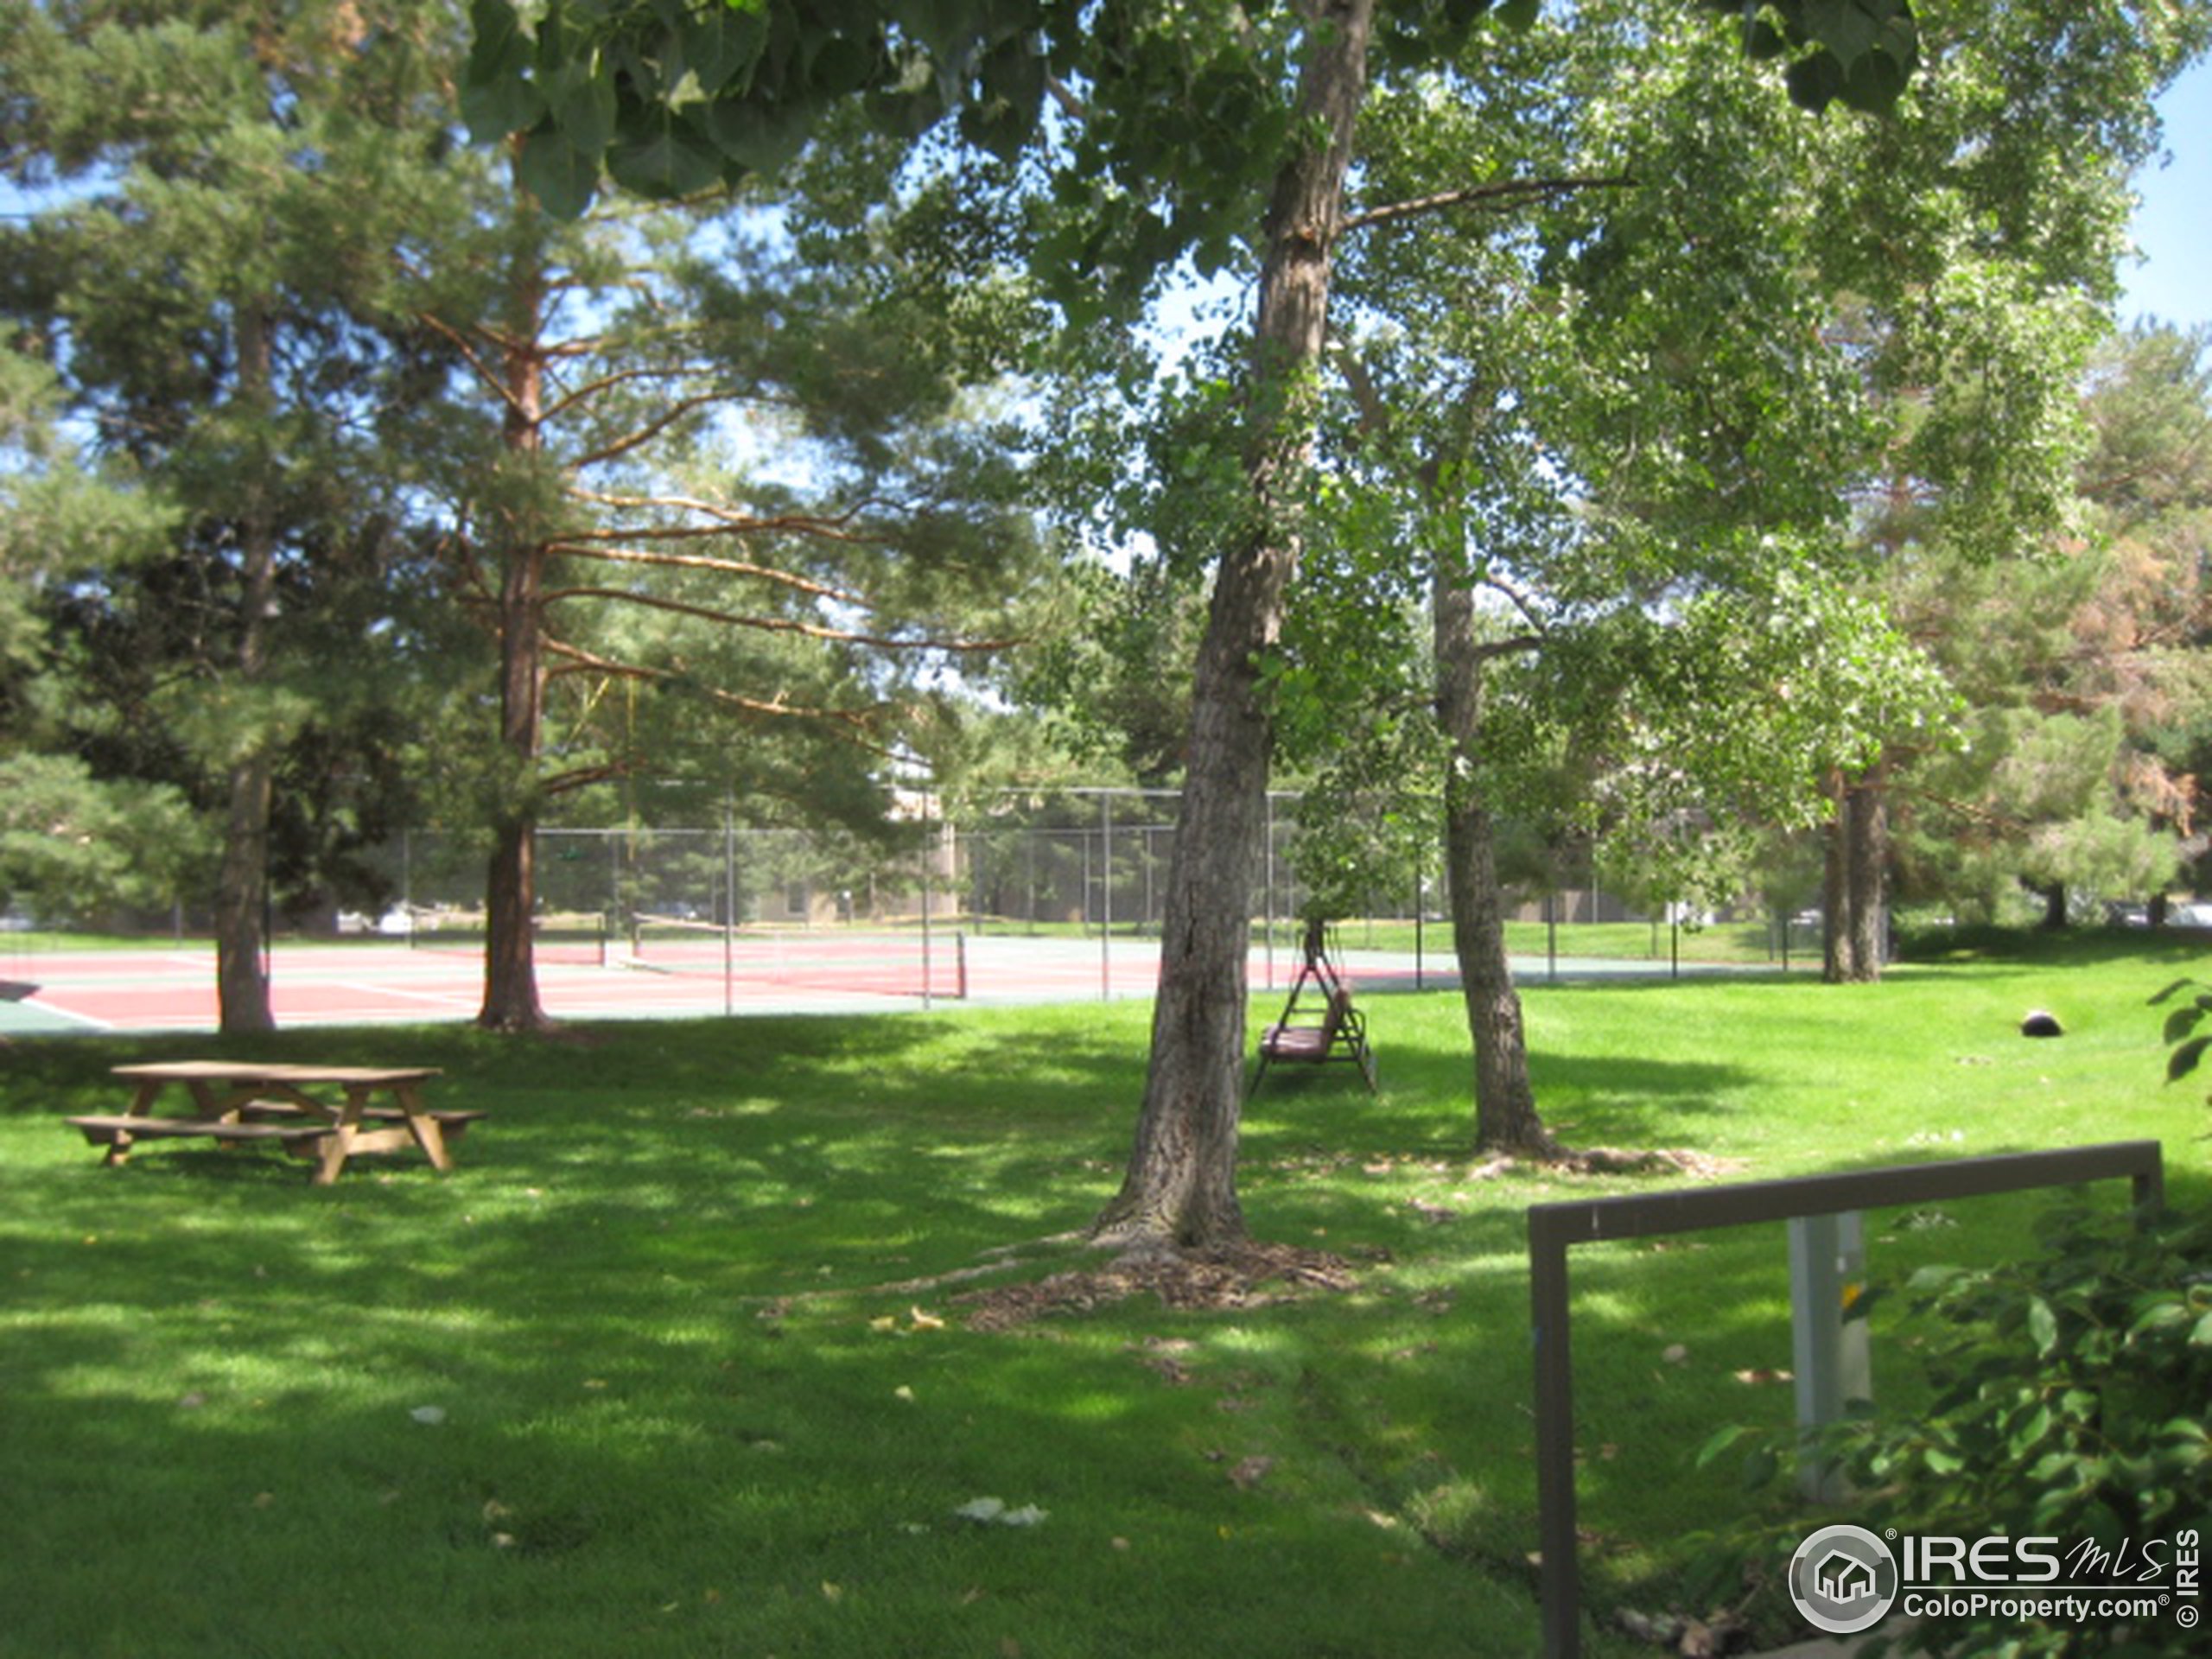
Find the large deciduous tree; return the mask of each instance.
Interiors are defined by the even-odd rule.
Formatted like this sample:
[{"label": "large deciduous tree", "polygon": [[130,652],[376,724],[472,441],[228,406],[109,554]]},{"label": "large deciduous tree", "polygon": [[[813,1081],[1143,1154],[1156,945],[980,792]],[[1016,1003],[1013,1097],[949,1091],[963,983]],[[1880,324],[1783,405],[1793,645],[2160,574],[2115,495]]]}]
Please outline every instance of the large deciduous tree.
[{"label": "large deciduous tree", "polygon": [[[661,7],[549,9],[527,35],[509,5],[480,0],[474,99],[479,131],[524,131],[524,165],[569,182],[572,203],[597,186],[601,163],[632,189],[683,191],[754,167],[840,99],[864,96],[887,121],[921,124],[953,111],[969,141],[1009,153],[1033,139],[1052,147],[1058,226],[1039,245],[1052,261],[1138,283],[1186,257],[1211,270],[1246,259],[1255,283],[1241,456],[1247,512],[1220,544],[1207,630],[1198,649],[1185,790],[1146,1096],[1127,1177],[1097,1225],[1103,1237],[1174,1245],[1235,1238],[1243,1230],[1233,1173],[1242,1074],[1248,891],[1262,825],[1272,726],[1264,683],[1299,547],[1319,361],[1358,118],[1377,73],[1419,73],[1480,21],[1484,2],[1379,10],[1374,0],[1306,0],[1264,10],[1215,3],[1163,10],[1130,0],[1085,8],[976,1],[920,10],[859,3],[820,14],[772,0],[671,19]],[[1757,54],[1789,57],[1792,92],[1808,105],[1893,100],[1914,60],[1910,13],[1902,0],[1863,0],[1841,7],[1782,0],[1750,16],[1744,41]],[[1501,7],[1525,22],[1535,0]]]},{"label": "large deciduous tree", "polygon": [[[1513,709],[1517,679],[1574,717],[1586,802],[1618,838],[1644,822],[1704,827],[1652,842],[1669,860],[1733,823],[1803,814],[1821,772],[1845,814],[1831,861],[1831,957],[1878,962],[1879,905],[1855,900],[1879,862],[1885,798],[1877,742],[1927,728],[1927,671],[1883,644],[1867,603],[1839,591],[1865,556],[1847,550],[1854,505],[1904,495],[1984,561],[2010,539],[2037,537],[2062,505],[2083,319],[2113,280],[2118,181],[2143,146],[2151,96],[2202,31],[2155,9],[2094,21],[2018,7],[1995,29],[1978,12],[1923,8],[1923,36],[1945,79],[1873,128],[1787,123],[1690,39],[1652,36],[1632,8],[1583,5],[1558,30],[1474,42],[1459,96],[1444,73],[1374,102],[1362,187],[1406,204],[1363,211],[1339,283],[1351,320],[1338,353],[1351,397],[1343,449],[1363,499],[1339,514],[1345,563],[1386,569],[1385,603],[1402,602],[1408,548],[1431,561],[1445,812],[1459,944],[1477,1054],[1478,1135],[1485,1143],[1541,1150],[1498,921],[1489,833],[1497,801],[1548,745],[1479,711]],[[1447,153],[1479,181],[1435,199],[1411,192]],[[1876,340],[1835,326],[1842,314],[1885,321]],[[1518,84],[1526,105],[1478,97],[1484,84]],[[1318,648],[1332,669],[1351,659],[1336,635]]]}]

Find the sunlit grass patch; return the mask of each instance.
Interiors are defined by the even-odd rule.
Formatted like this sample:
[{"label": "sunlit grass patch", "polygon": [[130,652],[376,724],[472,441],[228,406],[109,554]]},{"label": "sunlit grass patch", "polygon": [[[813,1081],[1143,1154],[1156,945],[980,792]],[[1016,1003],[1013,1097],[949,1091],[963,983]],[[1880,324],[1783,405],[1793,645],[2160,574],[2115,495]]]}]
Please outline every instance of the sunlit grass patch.
[{"label": "sunlit grass patch", "polygon": [[[1452,996],[1369,998],[1385,1088],[1370,1097],[1349,1070],[1270,1080],[1249,1106],[1241,1185],[1257,1234],[1344,1261],[1349,1287],[1177,1311],[1143,1295],[979,1332],[969,1295],[1087,1266],[1077,1233],[1119,1179],[1141,1086],[1147,1010],[1132,1005],[589,1028],[584,1040],[518,1045],[454,1028],[283,1033],[257,1054],[441,1065],[440,1098],[489,1112],[443,1179],[411,1160],[361,1160],[329,1190],[277,1157],[156,1147],[110,1171],[59,1120],[117,1103],[107,1065],[178,1052],[154,1039],[18,1043],[0,1066],[0,1656],[162,1654],[1348,1653],[1535,1650],[1525,1205],[1680,1180],[1491,1169],[1471,1155],[1465,1028]],[[2206,1202],[2205,1108],[2162,1084],[2158,1022],[2142,1001],[2175,971],[2164,958],[2096,954],[1900,969],[1885,986],[1834,991],[1798,981],[1532,988],[1535,1078],[1548,1118],[1573,1144],[1685,1147],[1751,1179],[2144,1135],[2165,1141],[2176,1198]],[[1724,1423],[1789,1420],[1784,1242],[1779,1226],[1591,1248],[1574,1262],[1581,1497],[1592,1612],[1668,1601],[1685,1536],[1740,1500],[1733,1470],[1693,1457]],[[2023,1198],[1867,1217],[1877,1278],[2021,1249],[2038,1203]],[[1892,1303],[1875,1309],[1877,1395],[1909,1402],[1916,1383]],[[2057,1008],[2069,1035],[2031,1043],[2015,1029],[2029,1007]]]}]

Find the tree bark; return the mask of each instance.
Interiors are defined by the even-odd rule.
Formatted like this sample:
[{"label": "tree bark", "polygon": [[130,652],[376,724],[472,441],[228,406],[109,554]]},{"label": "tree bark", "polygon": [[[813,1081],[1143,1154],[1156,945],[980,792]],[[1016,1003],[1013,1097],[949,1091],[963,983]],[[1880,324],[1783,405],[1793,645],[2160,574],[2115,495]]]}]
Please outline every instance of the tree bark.
[{"label": "tree bark", "polygon": [[1122,1187],[1093,1226],[1099,1243],[1192,1248],[1234,1241],[1245,1235],[1235,1169],[1243,1090],[1252,878],[1261,853],[1273,731],[1261,671],[1279,635],[1285,592],[1297,562],[1304,477],[1311,452],[1313,383],[1324,344],[1332,264],[1356,118],[1366,92],[1366,54],[1375,0],[1315,0],[1296,103],[1299,130],[1318,134],[1279,170],[1263,231],[1266,251],[1259,285],[1244,467],[1251,518],[1221,557],[1195,673],[1185,779],[1165,899],[1161,970],[1143,1107]]},{"label": "tree bark", "polygon": [[224,849],[218,870],[214,905],[219,1033],[228,1037],[275,1029],[266,957],[266,910],[270,817],[273,797],[274,761],[265,749],[257,748],[230,768]]},{"label": "tree bark", "polygon": [[[270,830],[275,766],[272,734],[256,728],[241,734],[229,770],[224,848],[217,874],[214,909],[219,1032],[226,1036],[265,1032],[275,1027],[266,963]],[[240,686],[251,688],[264,679],[267,668],[268,632],[276,594],[276,538],[265,480],[251,474],[240,481],[239,532],[241,568],[240,619],[234,673]],[[238,385],[235,397],[256,427],[265,427],[272,370],[271,325],[265,312],[248,302],[238,307],[236,327]],[[259,718],[248,695],[245,718]]]},{"label": "tree bark", "polygon": [[[498,614],[502,742],[510,764],[495,812],[486,893],[486,933],[484,1000],[476,1022],[485,1028],[520,1033],[543,1029],[550,1024],[540,999],[534,963],[534,841],[537,818],[537,777],[544,705],[543,587],[546,546],[534,507],[535,480],[522,480],[523,498],[509,522]],[[515,283],[503,366],[505,401],[503,440],[509,459],[521,468],[534,461],[542,447],[544,361],[537,347],[544,302],[543,275],[526,252]]]},{"label": "tree bark", "polygon": [[535,977],[534,945],[536,798],[534,772],[542,728],[543,678],[541,621],[543,556],[539,548],[511,550],[506,563],[500,600],[502,742],[515,765],[493,823],[493,846],[487,871],[485,996],[477,1023],[488,1029],[522,1032],[541,1029],[549,1025]]},{"label": "tree bark", "polygon": [[2044,902],[2044,914],[2039,925],[2045,931],[2064,931],[2070,923],[2069,892],[2063,880],[2040,886],[2030,884],[2030,889]]},{"label": "tree bark", "polygon": [[1529,1069],[1522,1007],[1511,974],[1505,938],[1503,897],[1497,873],[1494,828],[1480,781],[1483,662],[1475,633],[1473,595],[1440,571],[1433,586],[1439,720],[1451,748],[1445,809],[1446,874],[1454,942],[1473,1053],[1477,1146],[1482,1149],[1551,1156],[1559,1150],[1537,1110]]},{"label": "tree bark", "polygon": [[1824,871],[1824,979],[1829,983],[1867,983],[1880,980],[1886,957],[1887,907],[1886,877],[1889,848],[1885,775],[1878,765],[1855,782],[1834,773],[1828,787],[1834,811],[1827,842]]}]

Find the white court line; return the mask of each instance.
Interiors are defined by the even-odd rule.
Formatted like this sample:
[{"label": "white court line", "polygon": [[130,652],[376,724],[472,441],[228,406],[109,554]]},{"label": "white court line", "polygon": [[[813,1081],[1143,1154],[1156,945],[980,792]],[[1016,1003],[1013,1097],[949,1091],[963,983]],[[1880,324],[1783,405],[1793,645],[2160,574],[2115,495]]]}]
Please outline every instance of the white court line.
[{"label": "white court line", "polygon": [[34,996],[26,1000],[26,1006],[35,1006],[45,1014],[73,1021],[97,1031],[111,1031],[117,1028],[112,1022],[78,1012],[73,1009],[48,1003],[41,998]]},{"label": "white court line", "polygon": [[321,982],[334,988],[345,990],[375,1000],[400,1000],[423,1002],[466,1011],[474,1007],[478,1000],[475,996],[454,993],[413,990],[399,987],[351,981]]}]

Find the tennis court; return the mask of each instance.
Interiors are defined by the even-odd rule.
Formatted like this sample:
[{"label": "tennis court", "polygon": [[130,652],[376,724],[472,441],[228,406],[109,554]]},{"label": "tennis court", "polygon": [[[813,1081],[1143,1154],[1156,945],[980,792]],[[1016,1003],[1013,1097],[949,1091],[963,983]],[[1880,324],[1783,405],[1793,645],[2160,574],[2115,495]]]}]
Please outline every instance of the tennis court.
[{"label": "tennis court", "polygon": [[[856,934],[828,929],[818,934],[617,939],[592,949],[547,948],[537,966],[542,1001],[556,1020],[690,1018],[769,1013],[875,1013],[973,1005],[1116,999],[1150,995],[1159,975],[1157,942],[1141,938],[1063,938],[950,931]],[[218,1025],[213,948],[202,941],[128,949],[60,950],[0,938],[0,1034],[105,1031],[213,1031]],[[482,996],[481,941],[370,939],[280,943],[271,955],[272,1004],[281,1027],[467,1021],[476,1016]],[[1448,957],[1345,949],[1343,963],[1361,992],[1452,988],[1458,983]],[[1523,980],[1658,976],[1675,971],[1669,962],[1564,957],[1516,961]],[[1249,978],[1255,1000],[1286,988],[1299,963],[1297,950],[1281,944],[1254,949]],[[1764,970],[1684,962],[1681,974]]]}]

